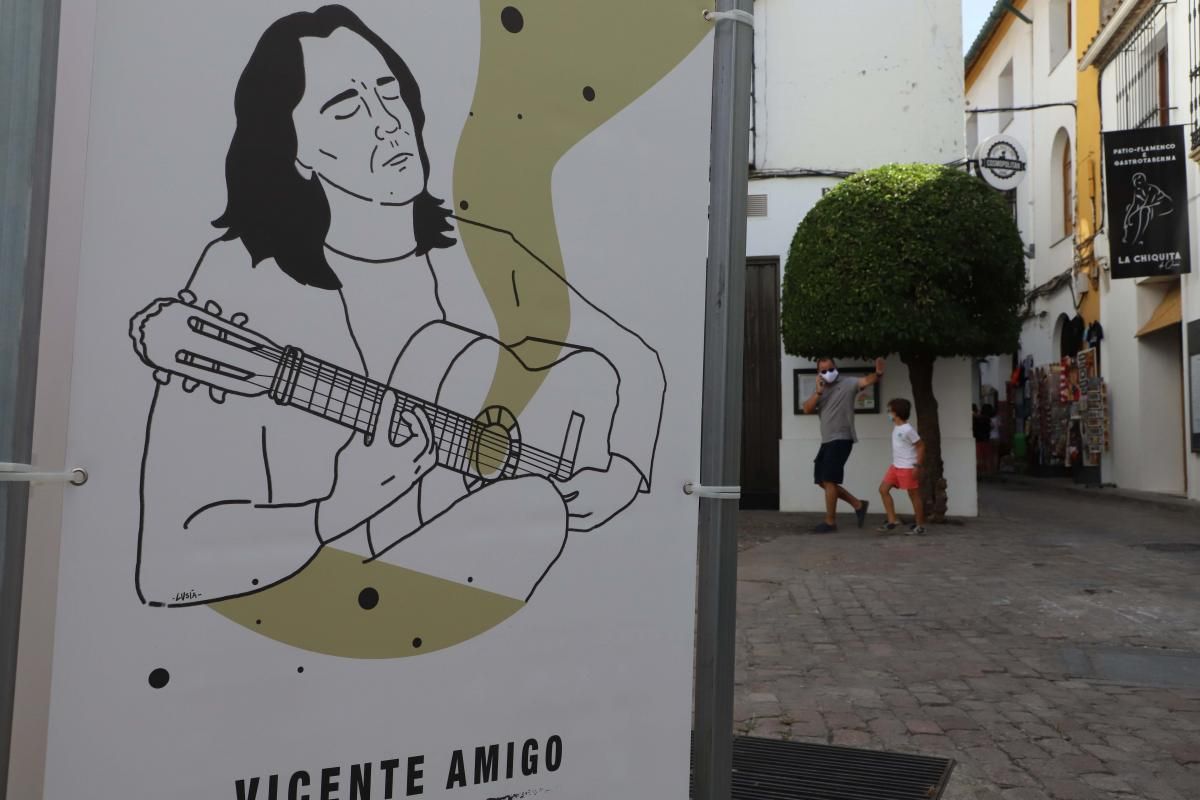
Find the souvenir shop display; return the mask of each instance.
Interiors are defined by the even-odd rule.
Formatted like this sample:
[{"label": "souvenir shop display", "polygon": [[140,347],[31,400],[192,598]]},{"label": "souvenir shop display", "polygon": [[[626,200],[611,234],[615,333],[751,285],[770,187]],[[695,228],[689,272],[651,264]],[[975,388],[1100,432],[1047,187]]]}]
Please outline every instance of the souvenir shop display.
[{"label": "souvenir shop display", "polygon": [[1110,436],[1107,388],[1099,373],[1098,348],[1083,348],[1074,357],[1066,356],[1057,362],[1029,369],[1029,416],[1024,426],[1030,441],[1029,458],[1032,467],[1044,474],[1062,474],[1069,471],[1079,479],[1094,480],[1096,476],[1080,475],[1080,470],[1093,472],[1099,468],[1102,455],[1110,446]]},{"label": "souvenir shop display", "polygon": [[1081,420],[1082,452],[1082,463],[1087,466],[1099,466],[1102,454],[1108,451],[1110,444],[1109,420],[1107,396],[1107,387],[1099,375],[1098,350],[1091,348],[1080,351],[1076,358],[1081,394],[1079,402],[1079,412]]}]

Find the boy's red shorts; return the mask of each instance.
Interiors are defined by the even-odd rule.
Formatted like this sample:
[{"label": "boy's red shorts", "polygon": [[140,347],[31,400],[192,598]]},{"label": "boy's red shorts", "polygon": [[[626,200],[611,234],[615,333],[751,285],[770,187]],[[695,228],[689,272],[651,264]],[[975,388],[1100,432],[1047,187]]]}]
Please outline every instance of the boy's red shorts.
[{"label": "boy's red shorts", "polygon": [[914,468],[901,468],[890,466],[884,477],[883,482],[903,490],[914,490],[919,488],[919,483],[918,470]]}]

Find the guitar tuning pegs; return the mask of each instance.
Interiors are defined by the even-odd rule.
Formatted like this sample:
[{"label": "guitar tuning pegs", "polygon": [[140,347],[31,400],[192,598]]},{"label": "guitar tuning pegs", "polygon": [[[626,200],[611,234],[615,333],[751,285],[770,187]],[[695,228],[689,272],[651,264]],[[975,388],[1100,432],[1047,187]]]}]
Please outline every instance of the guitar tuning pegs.
[{"label": "guitar tuning pegs", "polygon": [[199,384],[196,380],[189,378],[184,378],[182,382],[182,386],[185,392],[191,393],[196,389]]},{"label": "guitar tuning pegs", "polygon": [[153,374],[154,380],[160,385],[166,385],[169,383],[171,375],[167,371],[159,369],[154,369]]},{"label": "guitar tuning pegs", "polygon": [[187,304],[192,305],[197,302],[197,297],[194,293],[187,289],[184,289],[179,292],[177,296],[182,301]]},{"label": "guitar tuning pegs", "polygon": [[220,316],[222,312],[221,306],[214,301],[206,301],[204,308],[207,312],[217,316]]},{"label": "guitar tuning pegs", "polygon": [[220,404],[224,403],[226,396],[226,391],[215,387],[209,387],[209,393],[210,399],[215,403]]},{"label": "guitar tuning pegs", "polygon": [[241,327],[246,325],[248,321],[248,315],[242,312],[237,312],[231,316],[231,322],[235,325]]}]

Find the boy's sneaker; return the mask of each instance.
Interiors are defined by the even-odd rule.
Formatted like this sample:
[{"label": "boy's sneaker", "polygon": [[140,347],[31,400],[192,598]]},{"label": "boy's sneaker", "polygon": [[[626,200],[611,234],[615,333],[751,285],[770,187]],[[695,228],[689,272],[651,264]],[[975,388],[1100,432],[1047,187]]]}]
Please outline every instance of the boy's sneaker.
[{"label": "boy's sneaker", "polygon": [[876,528],[877,531],[883,533],[888,533],[893,532],[899,527],[899,523],[893,522],[886,522],[886,523]]},{"label": "boy's sneaker", "polygon": [[812,529],[813,533],[823,534],[828,533],[833,533],[837,532],[837,526],[824,522],[823,522]]},{"label": "boy's sneaker", "polygon": [[869,505],[869,501],[863,500],[860,507],[855,512],[857,519],[858,528],[863,528],[864,526]]},{"label": "boy's sneaker", "polygon": [[922,526],[915,524],[913,524],[907,532],[907,535],[926,535],[926,529]]}]

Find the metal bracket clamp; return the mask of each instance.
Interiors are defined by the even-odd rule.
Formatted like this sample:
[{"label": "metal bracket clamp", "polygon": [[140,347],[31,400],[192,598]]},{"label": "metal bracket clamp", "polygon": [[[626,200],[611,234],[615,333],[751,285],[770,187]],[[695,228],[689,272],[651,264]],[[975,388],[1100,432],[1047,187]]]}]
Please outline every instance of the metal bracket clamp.
[{"label": "metal bracket clamp", "polygon": [[741,486],[705,486],[689,481],[683,484],[683,492],[688,495],[721,500],[738,500],[741,496]]},{"label": "metal bracket clamp", "polygon": [[715,11],[704,10],[703,16],[706,21],[714,22],[726,20],[748,25],[753,29],[755,26],[753,14],[743,10]]},{"label": "metal bracket clamp", "polygon": [[47,483],[61,482],[76,486],[83,486],[87,481],[89,476],[87,470],[81,467],[77,467],[67,471],[38,471],[33,465],[9,462],[0,462],[0,483],[10,482]]}]

